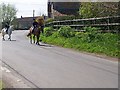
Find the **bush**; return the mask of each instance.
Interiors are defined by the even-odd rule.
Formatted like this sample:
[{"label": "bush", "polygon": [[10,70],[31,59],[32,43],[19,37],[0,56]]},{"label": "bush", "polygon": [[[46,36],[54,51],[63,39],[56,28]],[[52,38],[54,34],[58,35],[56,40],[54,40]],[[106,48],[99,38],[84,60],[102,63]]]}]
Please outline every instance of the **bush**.
[{"label": "bush", "polygon": [[84,27],[85,32],[86,30],[87,35],[88,39],[87,37],[87,42],[91,42],[97,40],[95,39],[99,39],[102,40],[101,35],[98,34],[98,29],[100,28],[90,27]]},{"label": "bush", "polygon": [[54,31],[53,27],[47,27],[45,28],[44,29],[44,35],[47,37],[52,35]]},{"label": "bush", "polygon": [[84,37],[84,32],[76,32],[75,35],[75,37],[80,38]]},{"label": "bush", "polygon": [[99,28],[91,27],[92,26],[88,27],[84,27],[84,30],[86,30],[86,32],[94,33],[98,31]]},{"label": "bush", "polygon": [[75,36],[75,33],[73,29],[69,26],[62,26],[58,31],[58,33],[59,35],[67,38]]},{"label": "bush", "polygon": [[57,31],[55,31],[52,35],[52,37],[57,38],[59,35]]},{"label": "bush", "polygon": [[49,19],[45,20],[45,23],[49,23],[54,21],[55,20],[51,18],[47,18]]}]

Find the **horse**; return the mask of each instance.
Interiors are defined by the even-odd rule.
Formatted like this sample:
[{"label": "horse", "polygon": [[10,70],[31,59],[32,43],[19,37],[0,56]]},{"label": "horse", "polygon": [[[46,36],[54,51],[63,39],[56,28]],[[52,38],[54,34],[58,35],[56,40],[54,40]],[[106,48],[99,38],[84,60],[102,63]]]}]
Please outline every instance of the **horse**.
[{"label": "horse", "polygon": [[33,27],[32,27],[28,30],[30,31],[28,35],[26,36],[30,36],[30,41],[32,45],[32,36],[33,34],[33,39],[35,44],[35,36],[37,39],[36,44],[39,45],[40,45],[39,42],[40,41],[39,38],[42,31],[43,34],[44,22],[44,18],[41,16],[39,16],[39,17],[35,19],[38,24],[37,27],[34,28],[34,32],[31,31],[33,31]]},{"label": "horse", "polygon": [[7,28],[3,28],[1,32],[2,33],[2,37],[4,38],[1,39],[5,40],[4,36],[6,36],[4,35],[8,34],[9,38],[8,36],[8,40],[12,41],[11,40],[11,36],[13,29],[13,25],[11,25],[8,29],[7,33],[6,33]]},{"label": "horse", "polygon": [[[31,37],[30,38],[30,42],[32,45],[32,34],[33,36],[33,40],[35,44],[35,41],[36,41],[36,44],[39,45],[40,45],[39,42],[40,40],[39,39],[41,32],[41,26],[39,26],[35,28],[34,31],[35,32],[32,32],[33,28],[32,26],[29,30],[29,34],[27,36]],[[35,39],[36,36],[37,41]]]}]

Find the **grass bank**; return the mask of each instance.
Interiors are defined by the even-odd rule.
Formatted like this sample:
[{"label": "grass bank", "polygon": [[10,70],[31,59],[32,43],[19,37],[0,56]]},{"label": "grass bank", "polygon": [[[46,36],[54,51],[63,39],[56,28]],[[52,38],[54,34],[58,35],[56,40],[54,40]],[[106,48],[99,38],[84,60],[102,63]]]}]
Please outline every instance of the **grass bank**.
[{"label": "grass bank", "polygon": [[118,57],[116,58],[120,57],[120,52],[118,48],[119,46],[118,38],[119,40],[118,34],[112,33],[98,33],[98,29],[97,28],[85,27],[86,32],[73,32],[75,31],[71,28],[67,26],[63,27],[62,26],[59,30],[55,31],[52,27],[48,27],[44,29],[45,31],[44,35],[41,36],[42,41],[47,43],[56,45],[61,46],[66,48],[70,48],[80,51],[84,51],[88,52],[93,53],[101,54],[113,57]]},{"label": "grass bank", "polygon": [[3,90],[1,89],[5,87],[2,81],[0,81],[0,90]]}]

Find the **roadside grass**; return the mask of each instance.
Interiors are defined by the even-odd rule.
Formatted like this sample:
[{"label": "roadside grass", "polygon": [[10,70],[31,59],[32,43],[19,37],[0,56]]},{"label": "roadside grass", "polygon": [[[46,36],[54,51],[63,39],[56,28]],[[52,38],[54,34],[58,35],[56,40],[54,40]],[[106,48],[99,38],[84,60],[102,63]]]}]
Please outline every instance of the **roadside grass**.
[{"label": "roadside grass", "polygon": [[1,80],[0,83],[0,90],[2,90],[5,86]]},{"label": "roadside grass", "polygon": [[[108,56],[119,58],[120,57],[120,52],[118,48],[119,47],[119,42],[118,42],[119,40],[118,39],[119,39],[119,37],[118,34],[115,33],[98,33],[98,32],[96,32],[97,31],[97,28],[91,28],[91,27],[89,27],[87,28],[85,27],[85,29],[87,29],[86,32],[83,33],[83,32],[73,32],[70,27],[62,27],[61,29],[58,30],[58,31],[54,31],[53,29],[52,33],[49,32],[51,31],[51,28],[50,28],[50,31],[48,30],[49,28],[47,27],[47,30],[44,35],[41,35],[41,38],[43,42],[45,42],[45,43],[53,44],[53,45],[61,46],[66,48],[72,48],[72,49],[78,50],[78,51],[86,51],[86,52],[95,53],[97,54],[107,55]],[[47,31],[49,31],[47,34]],[[68,29],[70,30],[68,31]],[[46,35],[48,35],[46,36]],[[54,31],[54,32],[53,32]],[[50,33],[50,34],[49,34]]]}]

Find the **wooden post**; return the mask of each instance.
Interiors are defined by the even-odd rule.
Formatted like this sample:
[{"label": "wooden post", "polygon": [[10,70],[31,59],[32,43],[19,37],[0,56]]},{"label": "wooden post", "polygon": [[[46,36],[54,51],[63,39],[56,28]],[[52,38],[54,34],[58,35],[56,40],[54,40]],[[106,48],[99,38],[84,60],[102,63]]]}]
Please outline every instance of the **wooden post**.
[{"label": "wooden post", "polygon": [[109,17],[107,20],[107,25],[108,33],[110,29],[109,24]]}]

